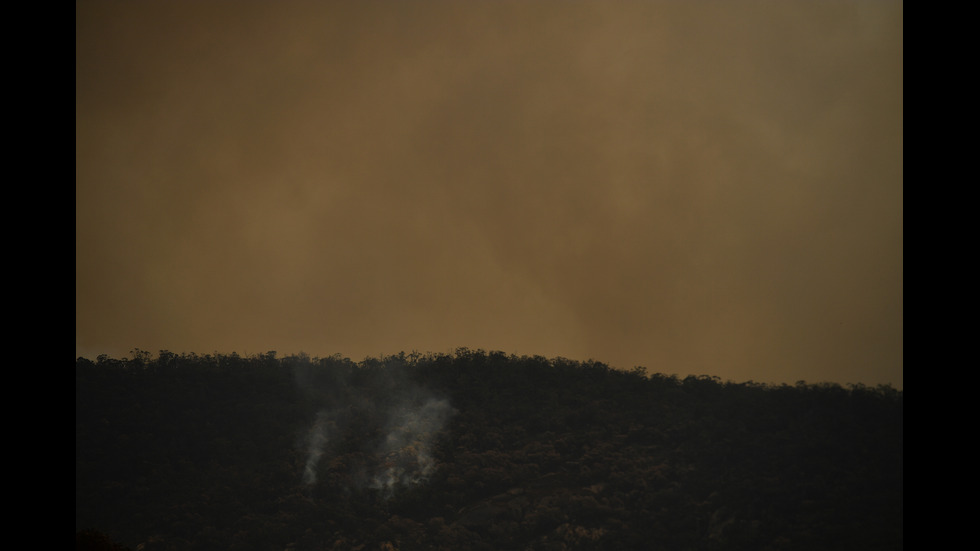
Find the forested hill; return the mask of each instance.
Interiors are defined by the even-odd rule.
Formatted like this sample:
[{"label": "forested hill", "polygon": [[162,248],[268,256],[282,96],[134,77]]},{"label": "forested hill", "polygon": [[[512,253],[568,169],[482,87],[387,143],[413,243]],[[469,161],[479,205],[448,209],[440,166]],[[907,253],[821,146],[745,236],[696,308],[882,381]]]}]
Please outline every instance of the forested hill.
[{"label": "forested hill", "polygon": [[843,387],[833,384],[768,385],[614,370],[603,364],[460,349],[451,355],[404,355],[355,362],[342,357],[208,355],[134,352],[131,359],[76,359],[76,548],[142,550],[572,550],[894,550],[903,548],[903,393],[888,387]]}]

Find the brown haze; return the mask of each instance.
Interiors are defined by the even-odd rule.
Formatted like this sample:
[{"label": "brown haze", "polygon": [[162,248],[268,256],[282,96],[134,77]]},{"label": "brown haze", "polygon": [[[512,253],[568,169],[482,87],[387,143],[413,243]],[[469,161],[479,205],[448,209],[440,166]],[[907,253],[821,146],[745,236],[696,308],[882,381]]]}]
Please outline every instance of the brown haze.
[{"label": "brown haze", "polygon": [[402,352],[449,352],[461,346],[526,355],[560,356],[672,374],[707,374],[734,381],[903,383],[903,3],[878,0],[845,2],[110,2],[76,1],[76,354],[125,356],[132,348],[180,352],[341,354],[356,359]]}]

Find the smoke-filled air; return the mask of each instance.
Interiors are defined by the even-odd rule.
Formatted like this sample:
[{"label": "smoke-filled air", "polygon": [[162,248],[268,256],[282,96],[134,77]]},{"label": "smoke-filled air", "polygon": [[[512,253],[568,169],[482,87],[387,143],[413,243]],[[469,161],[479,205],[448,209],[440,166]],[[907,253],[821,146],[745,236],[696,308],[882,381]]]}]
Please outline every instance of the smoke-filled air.
[{"label": "smoke-filled air", "polygon": [[76,548],[152,551],[768,550],[895,551],[903,542],[904,240],[904,4],[897,0],[408,0],[76,0],[75,5],[75,160]]},{"label": "smoke-filled air", "polygon": [[661,372],[770,383],[820,382],[903,385],[903,3],[898,1],[464,1],[86,1],[76,3],[76,356],[124,356],[131,350],[344,355],[358,360],[410,351],[448,353],[460,347],[604,362],[627,371],[639,366]]}]

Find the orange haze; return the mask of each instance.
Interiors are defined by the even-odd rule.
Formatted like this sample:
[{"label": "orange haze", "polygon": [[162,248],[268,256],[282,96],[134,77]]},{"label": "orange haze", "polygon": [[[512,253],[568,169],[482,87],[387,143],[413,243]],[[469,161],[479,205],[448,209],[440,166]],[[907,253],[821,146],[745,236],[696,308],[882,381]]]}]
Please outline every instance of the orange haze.
[{"label": "orange haze", "polygon": [[440,2],[117,2],[76,2],[76,355],[128,356],[129,350],[344,355],[356,359],[404,352],[449,352],[457,347],[586,360],[671,374],[707,374],[734,381],[890,384],[903,387],[903,6],[901,2],[646,2],[632,1]]}]

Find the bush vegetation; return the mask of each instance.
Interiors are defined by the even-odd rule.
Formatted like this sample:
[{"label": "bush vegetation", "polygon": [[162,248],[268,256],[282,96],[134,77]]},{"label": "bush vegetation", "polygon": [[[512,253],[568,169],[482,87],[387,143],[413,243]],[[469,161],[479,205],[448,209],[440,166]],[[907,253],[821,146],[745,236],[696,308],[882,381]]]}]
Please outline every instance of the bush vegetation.
[{"label": "bush vegetation", "polygon": [[460,349],[451,354],[401,354],[356,362],[344,357],[276,356],[275,351],[252,356],[133,351],[131,358],[76,359],[76,547],[89,549],[192,550],[420,550],[509,549],[790,550],[901,549],[903,544],[903,393],[892,388],[799,383],[792,385],[723,382],[713,377],[687,377],[612,369],[603,363]]}]

